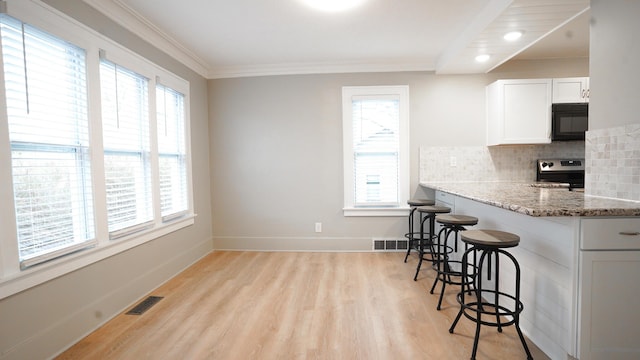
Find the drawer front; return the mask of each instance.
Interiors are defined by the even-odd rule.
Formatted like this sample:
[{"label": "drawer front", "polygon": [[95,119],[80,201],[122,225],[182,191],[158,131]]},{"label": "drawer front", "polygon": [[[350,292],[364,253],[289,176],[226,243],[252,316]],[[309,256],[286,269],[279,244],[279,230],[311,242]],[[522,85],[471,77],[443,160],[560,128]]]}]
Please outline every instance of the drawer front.
[{"label": "drawer front", "polygon": [[586,250],[640,250],[640,216],[633,218],[613,218],[581,219],[581,249]]},{"label": "drawer front", "polygon": [[439,191],[436,191],[436,202],[449,207],[453,209],[455,204],[455,195],[441,191],[437,190]]}]

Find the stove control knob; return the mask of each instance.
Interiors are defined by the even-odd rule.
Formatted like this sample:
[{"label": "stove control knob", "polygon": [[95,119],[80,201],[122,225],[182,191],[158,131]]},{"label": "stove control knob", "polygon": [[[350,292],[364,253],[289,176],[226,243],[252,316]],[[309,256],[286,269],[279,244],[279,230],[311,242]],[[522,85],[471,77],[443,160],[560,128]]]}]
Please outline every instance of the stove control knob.
[{"label": "stove control knob", "polygon": [[554,166],[554,163],[553,162],[549,162],[548,165],[550,168]]},{"label": "stove control knob", "polygon": [[542,162],[541,166],[544,168],[547,167],[548,163],[546,162]]}]

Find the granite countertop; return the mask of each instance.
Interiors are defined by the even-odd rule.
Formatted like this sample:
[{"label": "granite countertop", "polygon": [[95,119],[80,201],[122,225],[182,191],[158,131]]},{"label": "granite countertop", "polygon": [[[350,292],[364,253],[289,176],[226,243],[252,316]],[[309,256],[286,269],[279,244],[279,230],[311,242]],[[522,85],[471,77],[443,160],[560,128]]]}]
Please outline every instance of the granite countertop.
[{"label": "granite countertop", "polygon": [[568,190],[567,186],[560,184],[556,185],[524,183],[489,182],[443,183],[420,183],[421,186],[441,191],[483,203],[531,216],[640,216],[640,202],[611,199],[586,195],[582,192]]}]

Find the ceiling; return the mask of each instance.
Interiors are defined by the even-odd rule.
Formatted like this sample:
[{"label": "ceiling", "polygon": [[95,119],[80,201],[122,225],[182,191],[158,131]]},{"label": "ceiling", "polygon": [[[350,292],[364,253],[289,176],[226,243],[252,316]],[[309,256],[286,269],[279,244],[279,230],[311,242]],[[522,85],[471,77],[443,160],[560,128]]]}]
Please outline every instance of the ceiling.
[{"label": "ceiling", "polygon": [[[367,0],[359,7],[343,12],[318,12],[299,0],[83,0],[98,10],[173,56],[207,78],[216,78],[284,74],[381,71],[434,71],[441,74],[486,73],[512,58],[525,59],[587,57],[589,42],[589,0],[401,0]],[[519,42],[507,43],[502,37],[508,30],[525,30]],[[491,54],[491,59],[483,64],[473,60],[480,53]]]}]

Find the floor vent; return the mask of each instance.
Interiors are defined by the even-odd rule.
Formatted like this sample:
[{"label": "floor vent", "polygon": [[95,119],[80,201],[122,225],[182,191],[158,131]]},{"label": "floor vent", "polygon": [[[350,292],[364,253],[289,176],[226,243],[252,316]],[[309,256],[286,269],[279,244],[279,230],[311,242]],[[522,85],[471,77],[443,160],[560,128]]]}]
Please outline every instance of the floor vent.
[{"label": "floor vent", "polygon": [[141,315],[162,299],[163,299],[163,297],[155,296],[149,296],[133,308],[126,313],[128,315]]},{"label": "floor vent", "polygon": [[401,251],[406,250],[408,245],[406,240],[373,240],[373,251]]}]

